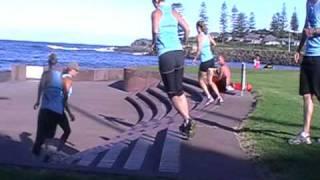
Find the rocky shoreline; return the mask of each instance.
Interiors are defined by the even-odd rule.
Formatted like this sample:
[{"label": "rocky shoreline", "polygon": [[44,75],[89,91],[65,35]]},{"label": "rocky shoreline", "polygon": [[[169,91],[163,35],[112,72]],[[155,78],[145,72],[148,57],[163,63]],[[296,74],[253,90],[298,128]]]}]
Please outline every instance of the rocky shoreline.
[{"label": "rocky shoreline", "polygon": [[[276,50],[256,49],[248,50],[248,48],[245,49],[240,46],[239,48],[219,47],[215,48],[215,54],[218,54],[222,53],[226,56],[229,61],[236,62],[243,62],[252,63],[255,56],[258,53],[261,57],[261,63],[264,64],[282,65],[289,66],[298,66],[294,62],[294,51],[290,52],[286,50]],[[140,53],[144,55],[156,55],[151,53],[151,41],[146,39],[140,39],[131,44],[131,46],[121,47],[116,50],[136,53]],[[190,42],[185,48],[187,58],[193,59],[196,53],[195,46]]]}]

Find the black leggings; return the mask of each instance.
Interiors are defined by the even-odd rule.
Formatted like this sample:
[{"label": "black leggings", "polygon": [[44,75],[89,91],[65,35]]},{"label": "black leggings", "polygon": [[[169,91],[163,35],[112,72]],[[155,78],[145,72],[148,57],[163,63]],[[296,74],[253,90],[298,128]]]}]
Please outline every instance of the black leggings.
[{"label": "black leggings", "polygon": [[66,142],[71,133],[71,130],[68,119],[65,113],[63,114],[64,118],[60,119],[62,120],[57,121],[57,124],[62,128],[63,132],[63,133],[60,138],[60,140],[64,143]]},{"label": "black leggings", "polygon": [[164,54],[159,57],[159,69],[166,91],[167,92],[169,97],[171,98],[175,96],[180,96],[184,93],[182,84],[184,71],[184,52],[180,50],[178,51],[171,51]]},{"label": "black leggings", "polygon": [[38,116],[37,131],[35,142],[33,146],[32,153],[36,155],[40,155],[41,149],[41,147],[44,143],[46,139],[50,139],[54,137],[56,130],[57,125],[59,125],[63,130],[63,134],[60,139],[64,142],[66,141],[69,136],[71,132],[71,129],[67,118],[65,114],[60,114],[50,110],[46,109],[40,109],[39,112]]}]

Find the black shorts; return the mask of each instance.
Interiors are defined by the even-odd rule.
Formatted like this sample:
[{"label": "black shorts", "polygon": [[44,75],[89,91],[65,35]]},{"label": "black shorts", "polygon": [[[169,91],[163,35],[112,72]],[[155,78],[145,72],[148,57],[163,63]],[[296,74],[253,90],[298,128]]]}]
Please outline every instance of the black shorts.
[{"label": "black shorts", "polygon": [[185,59],[183,51],[179,50],[180,51],[171,51],[159,56],[159,70],[167,93],[168,93],[169,97],[178,96],[182,95],[183,93],[183,88],[182,84],[184,71],[184,59]]},{"label": "black shorts", "polygon": [[215,61],[216,60],[212,59],[211,60],[204,62],[201,63],[199,67],[199,71],[203,72],[207,72],[209,68],[215,68]]},{"label": "black shorts", "polygon": [[309,94],[316,95],[319,100],[320,100],[320,56],[310,57],[312,56],[305,56],[303,59],[301,66],[300,73],[300,85],[299,94],[302,95]]}]

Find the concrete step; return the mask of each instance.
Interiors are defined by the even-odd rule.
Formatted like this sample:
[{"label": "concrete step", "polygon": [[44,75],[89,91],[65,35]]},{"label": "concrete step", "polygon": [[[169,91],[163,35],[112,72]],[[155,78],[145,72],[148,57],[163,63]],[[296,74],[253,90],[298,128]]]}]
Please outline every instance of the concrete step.
[{"label": "concrete step", "polygon": [[152,94],[161,100],[166,105],[168,110],[170,111],[167,112],[167,116],[171,117],[175,115],[176,115],[177,111],[176,110],[173,106],[170,99],[169,98],[167,94],[163,89],[164,88],[160,83],[157,88],[150,88],[149,90],[151,94]]},{"label": "concrete step", "polygon": [[98,168],[112,168],[112,167],[120,155],[122,151],[124,151],[127,147],[128,149],[129,143],[120,142],[109,150],[102,158],[97,165]]},{"label": "concrete step", "polygon": [[183,82],[196,87],[200,89],[201,89],[200,85],[198,81],[198,80],[188,76],[184,76],[183,78]]},{"label": "concrete step", "polygon": [[139,170],[141,169],[147,154],[149,150],[153,145],[155,141],[158,131],[152,131],[154,132],[149,132],[147,135],[145,134],[138,139],[134,147],[123,168],[127,170]]},{"label": "concrete step", "polygon": [[180,115],[176,115],[173,120],[175,122],[171,124],[168,129],[166,133],[166,134],[162,151],[161,156],[159,167],[159,172],[162,173],[172,173],[176,174],[180,172],[180,153],[182,141],[183,137],[182,137],[180,132],[179,131],[179,127],[183,122],[183,120]]},{"label": "concrete step", "polygon": [[136,108],[139,115],[141,117],[138,123],[142,122],[146,122],[152,119],[153,115],[153,113],[150,108],[146,103],[136,96],[129,96],[125,99],[128,101]]},{"label": "concrete step", "polygon": [[148,97],[147,93],[143,92],[140,92],[135,95],[144,102],[152,112],[152,116],[151,120],[152,119],[156,116],[158,112],[157,105]]},{"label": "concrete step", "polygon": [[158,111],[155,117],[154,116],[154,120],[160,120],[166,116],[168,111],[167,106],[159,99],[148,92],[145,92],[145,93],[151,101],[155,103],[157,107],[157,111]]},{"label": "concrete step", "polygon": [[150,88],[147,90],[149,94],[150,94],[155,97],[160,101],[166,106],[167,112],[166,111],[167,115],[173,108],[171,103],[169,99],[168,98],[167,94],[166,94],[158,88],[152,87],[154,88]]}]

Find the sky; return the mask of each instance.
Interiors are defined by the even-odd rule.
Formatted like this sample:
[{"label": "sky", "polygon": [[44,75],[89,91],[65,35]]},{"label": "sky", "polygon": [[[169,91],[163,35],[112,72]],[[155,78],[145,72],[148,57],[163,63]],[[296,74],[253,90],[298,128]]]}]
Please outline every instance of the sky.
[{"label": "sky", "polygon": [[[89,44],[112,45],[129,45],[135,40],[141,38],[151,38],[151,19],[150,15],[154,8],[150,0],[49,0],[0,0],[0,39],[15,40],[76,43]],[[244,12],[248,16],[251,12],[255,12],[256,22],[256,27],[259,29],[265,28],[269,29],[271,20],[274,13],[281,11],[283,2],[287,5],[287,15],[289,22],[294,8],[296,7],[301,30],[304,23],[305,15],[305,6],[306,0],[206,0],[167,0],[167,3],[180,2],[184,5],[184,16],[191,29],[191,35],[196,35],[195,23],[199,18],[200,4],[202,1],[206,2],[209,19],[209,29],[213,32],[220,32],[220,26],[219,21],[221,10],[221,5],[225,1],[230,15],[234,4],[240,12]]]}]

